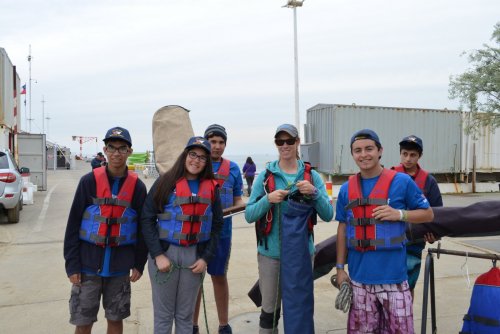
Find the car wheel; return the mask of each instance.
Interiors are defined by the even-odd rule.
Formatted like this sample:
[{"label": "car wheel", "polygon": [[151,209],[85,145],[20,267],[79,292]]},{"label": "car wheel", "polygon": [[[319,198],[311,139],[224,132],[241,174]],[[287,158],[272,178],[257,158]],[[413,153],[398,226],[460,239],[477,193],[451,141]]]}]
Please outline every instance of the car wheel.
[{"label": "car wheel", "polygon": [[20,200],[18,204],[19,206],[19,210],[22,211],[23,209],[23,197],[21,192],[21,195]]},{"label": "car wheel", "polygon": [[11,223],[19,223],[20,213],[19,203],[16,207],[7,210],[7,214],[8,222]]}]

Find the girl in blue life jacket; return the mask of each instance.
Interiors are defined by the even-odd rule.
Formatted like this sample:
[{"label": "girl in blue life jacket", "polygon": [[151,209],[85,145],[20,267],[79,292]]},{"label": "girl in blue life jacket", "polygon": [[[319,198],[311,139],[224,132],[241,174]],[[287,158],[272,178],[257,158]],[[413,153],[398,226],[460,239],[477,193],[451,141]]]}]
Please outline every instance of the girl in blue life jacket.
[{"label": "girl in blue life jacket", "polygon": [[207,264],[214,256],[219,235],[223,225],[223,215],[216,182],[214,181],[210,156],[210,143],[202,137],[192,137],[171,169],[161,176],[153,185],[146,198],[141,217],[144,238],[149,250],[148,268],[151,282],[154,313],[154,333],[171,333],[174,320],[177,334],[192,334],[192,317],[197,296]]},{"label": "girl in blue life jacket", "polygon": [[[312,229],[317,213],[324,222],[329,222],[333,216],[333,208],[329,200],[324,183],[319,174],[298,158],[298,148],[300,144],[299,134],[295,126],[285,123],[277,128],[274,139],[279,155],[279,160],[268,163],[265,172],[260,173],[254,183],[250,198],[246,208],[245,215],[247,222],[256,224],[258,243],[258,256],[259,286],[262,296],[262,306],[258,333],[276,333],[281,310],[281,298],[283,301],[284,331],[291,333],[314,334],[313,311],[313,302],[312,258],[314,251]],[[295,195],[306,199],[304,205],[293,199]]]}]

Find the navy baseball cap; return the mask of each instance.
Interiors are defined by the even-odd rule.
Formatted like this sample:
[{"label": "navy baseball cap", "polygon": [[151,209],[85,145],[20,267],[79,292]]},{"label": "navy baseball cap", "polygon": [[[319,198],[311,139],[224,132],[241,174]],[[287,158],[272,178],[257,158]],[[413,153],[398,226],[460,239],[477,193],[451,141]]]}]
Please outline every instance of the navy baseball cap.
[{"label": "navy baseball cap", "polygon": [[423,151],[423,144],[422,139],[414,135],[409,135],[411,136],[404,137],[399,144],[400,146],[407,143],[413,143]]},{"label": "navy baseball cap", "polygon": [[373,140],[373,141],[381,147],[382,147],[378,136],[373,130],[369,129],[364,129],[356,132],[351,138],[350,146],[352,147],[352,145],[356,140],[367,139]]},{"label": "navy baseball cap", "polygon": [[189,139],[185,148],[186,150],[197,147],[204,149],[210,156],[211,150],[211,146],[209,141],[203,137],[198,136],[194,136]]},{"label": "navy baseball cap", "polygon": [[106,143],[109,140],[115,139],[122,140],[126,142],[131,146],[132,146],[132,142],[131,137],[128,130],[125,129],[121,127],[114,127],[110,129],[109,129],[106,134],[104,139],[102,140]]},{"label": "navy baseball cap", "polygon": [[280,132],[285,132],[289,134],[291,136],[295,138],[299,137],[298,136],[298,132],[297,128],[293,125],[289,124],[283,124],[279,126],[278,127],[275,133],[275,139]]}]

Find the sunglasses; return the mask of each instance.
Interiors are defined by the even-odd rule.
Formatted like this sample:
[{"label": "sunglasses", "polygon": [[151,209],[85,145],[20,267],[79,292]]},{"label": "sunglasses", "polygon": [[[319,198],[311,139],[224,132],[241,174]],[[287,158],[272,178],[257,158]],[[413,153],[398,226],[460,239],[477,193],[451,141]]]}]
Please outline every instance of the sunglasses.
[{"label": "sunglasses", "polygon": [[296,142],[296,138],[292,138],[288,139],[275,139],[275,144],[278,146],[282,146],[286,143],[288,145],[294,145]]},{"label": "sunglasses", "polygon": [[208,161],[208,157],[205,155],[199,155],[193,151],[189,151],[191,152],[188,152],[188,156],[192,159],[198,159],[200,162],[205,163]]}]

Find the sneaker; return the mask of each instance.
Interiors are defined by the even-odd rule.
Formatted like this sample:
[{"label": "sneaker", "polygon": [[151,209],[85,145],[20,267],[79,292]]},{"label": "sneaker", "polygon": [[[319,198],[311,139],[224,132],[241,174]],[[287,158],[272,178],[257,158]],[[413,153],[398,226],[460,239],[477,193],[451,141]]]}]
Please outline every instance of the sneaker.
[{"label": "sneaker", "polygon": [[230,325],[228,323],[227,325],[221,326],[219,326],[219,330],[218,333],[221,334],[232,334],[232,329]]},{"label": "sneaker", "polygon": [[193,325],[193,334],[199,334],[199,326],[195,325]]}]

